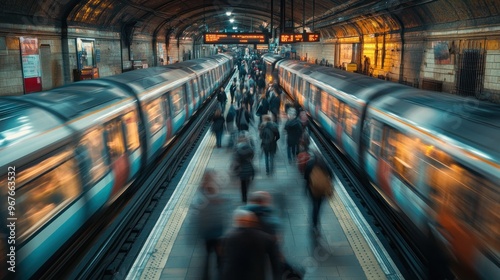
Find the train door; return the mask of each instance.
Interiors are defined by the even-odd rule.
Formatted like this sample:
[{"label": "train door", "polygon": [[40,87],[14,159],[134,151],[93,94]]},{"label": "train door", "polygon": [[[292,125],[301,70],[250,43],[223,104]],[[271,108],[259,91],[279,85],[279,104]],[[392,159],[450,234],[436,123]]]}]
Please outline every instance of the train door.
[{"label": "train door", "polygon": [[130,170],[130,166],[129,159],[126,152],[125,146],[123,129],[122,122],[120,118],[115,119],[106,123],[104,127],[109,163],[110,166],[114,175],[114,181],[112,190],[111,195],[112,199],[123,191],[124,186],[125,186],[129,176]]},{"label": "train door", "polygon": [[165,125],[164,115],[162,102],[164,98],[160,97],[146,103],[144,106],[145,117],[147,118],[147,126],[146,124],[148,138],[149,142],[148,149],[148,162],[152,161],[159,150],[162,148],[166,141],[167,129]]},{"label": "train door", "polygon": [[165,118],[167,133],[167,142],[166,140],[167,144],[172,137],[173,135],[173,122],[171,112],[171,105],[170,107],[171,102],[168,94],[164,96],[164,98],[163,103],[165,107],[164,108]]},{"label": "train door", "polygon": [[318,115],[321,103],[321,93],[320,95],[321,89],[311,84],[310,85],[310,95],[311,105],[309,109],[308,110],[313,117],[314,115],[315,119]]},{"label": "train door", "polygon": [[183,91],[183,87],[179,87],[167,93],[170,97],[170,105],[172,120],[173,131],[172,132],[173,134],[177,133],[184,124],[186,120],[186,115],[187,115],[185,107],[186,100],[184,98],[185,95]]},{"label": "train door", "polygon": [[197,77],[196,81],[198,85],[199,89],[199,93],[203,101],[207,100],[206,99],[206,94],[205,87],[203,79],[203,78],[201,75]]},{"label": "train door", "polygon": [[187,117],[191,116],[194,112],[195,108],[195,101],[193,95],[191,84],[188,80],[182,87],[184,87],[185,96],[186,100],[186,111]]},{"label": "train door", "polygon": [[197,109],[201,106],[200,91],[198,85],[198,80],[199,79],[195,78],[191,80],[190,79],[191,87],[193,92],[195,104],[195,108]]},{"label": "train door", "polygon": [[104,133],[104,129],[99,126],[94,128],[93,128],[82,137],[76,151],[80,169],[83,184],[86,191],[92,189],[99,190],[97,195],[87,198],[89,213],[92,213],[96,211],[110,199],[114,182],[114,174],[108,164],[109,160],[106,155]]},{"label": "train door", "polygon": [[141,166],[142,152],[140,148],[140,142],[138,126],[138,118],[136,110],[132,110],[124,115],[122,119],[125,126],[125,135],[127,152],[130,160],[130,168],[129,181],[138,174]]}]

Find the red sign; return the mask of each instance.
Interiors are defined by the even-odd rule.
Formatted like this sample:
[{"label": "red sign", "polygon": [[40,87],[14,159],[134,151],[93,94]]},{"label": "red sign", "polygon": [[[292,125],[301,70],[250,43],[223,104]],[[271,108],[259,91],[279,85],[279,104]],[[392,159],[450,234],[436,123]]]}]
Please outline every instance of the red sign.
[{"label": "red sign", "polygon": [[34,38],[20,37],[20,47],[22,60],[22,64],[24,84],[24,92],[27,93],[37,92],[42,90],[41,76],[40,55],[39,57],[38,39]]}]

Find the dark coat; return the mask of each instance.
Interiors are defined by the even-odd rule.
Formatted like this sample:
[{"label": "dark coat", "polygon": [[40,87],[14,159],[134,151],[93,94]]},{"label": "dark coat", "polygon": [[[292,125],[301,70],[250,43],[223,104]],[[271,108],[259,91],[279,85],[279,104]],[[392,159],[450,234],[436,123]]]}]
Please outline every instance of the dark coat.
[{"label": "dark coat", "polygon": [[234,160],[239,168],[238,175],[241,180],[246,180],[251,179],[255,176],[255,171],[253,165],[254,150],[249,143],[244,142],[237,144],[236,149],[234,156]]},{"label": "dark coat", "polygon": [[280,107],[281,101],[279,97],[273,94],[273,95],[270,99],[269,104],[269,108],[271,112],[275,115],[277,115],[279,113],[279,109]]},{"label": "dark coat", "polygon": [[264,99],[260,99],[258,106],[256,110],[256,114],[257,116],[261,116],[267,114],[269,110],[269,104],[267,100],[268,99],[262,98]]},{"label": "dark coat", "polygon": [[284,128],[287,132],[287,145],[298,145],[300,141],[302,134],[303,131],[302,127],[302,123],[296,118],[287,121]]},{"label": "dark coat", "polygon": [[321,169],[327,172],[332,179],[334,176],[332,170],[328,167],[326,163],[322,158],[318,158],[319,155],[313,155],[315,156],[311,156],[311,157],[307,163],[304,172],[304,178],[306,182],[306,189],[310,195],[312,195],[311,190],[309,185],[310,177],[311,172],[314,166],[318,165]]},{"label": "dark coat", "polygon": [[[249,112],[242,108],[241,107],[238,111],[237,109],[236,125],[240,131],[243,130],[248,130],[250,125],[251,120],[251,116]],[[248,124],[242,124],[241,119],[242,117],[246,118],[246,123]]]},{"label": "dark coat", "polygon": [[215,133],[219,132],[223,132],[224,129],[225,119],[221,114],[220,116],[216,117],[213,118],[212,129],[213,132]]},{"label": "dark coat", "polygon": [[273,272],[273,279],[281,279],[282,273],[279,248],[275,238],[271,235],[266,233],[259,229],[253,228],[236,228],[229,232],[223,240],[223,253],[222,280],[249,280],[266,279],[266,271],[268,256],[270,261]]},{"label": "dark coat", "polygon": [[277,142],[280,138],[280,135],[278,127],[274,122],[266,122],[262,127],[260,130],[260,136],[262,139],[262,132],[265,127],[267,127],[271,129],[273,131],[274,135],[274,141],[271,141],[270,145],[268,146],[267,146],[263,143],[261,143],[261,146],[264,151],[269,152],[273,154],[275,154],[277,149]]}]

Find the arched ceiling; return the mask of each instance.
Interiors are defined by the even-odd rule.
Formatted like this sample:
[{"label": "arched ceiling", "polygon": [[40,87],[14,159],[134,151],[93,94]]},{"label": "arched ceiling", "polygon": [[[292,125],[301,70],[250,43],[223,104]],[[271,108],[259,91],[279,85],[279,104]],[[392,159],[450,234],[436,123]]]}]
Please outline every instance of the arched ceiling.
[{"label": "arched ceiling", "polygon": [[[136,32],[158,36],[173,35],[177,37],[197,37],[204,32],[232,31],[232,27],[236,26],[239,31],[247,32],[269,30],[271,25],[271,9],[273,18],[273,27],[279,31],[283,22],[293,19],[295,31],[302,32],[304,23],[308,31],[321,32],[323,38],[338,38],[406,29],[420,29],[425,30],[438,27],[451,29],[466,26],[479,26],[498,25],[500,16],[500,0],[387,0],[383,1],[363,0],[257,0],[250,1],[232,0],[84,0],[2,0],[0,4],[0,23],[21,23],[25,25],[83,26],[97,29],[118,31],[128,28]],[[233,13],[230,17],[225,14],[228,10]],[[229,23],[229,18],[234,18],[234,24]],[[285,20],[280,20],[283,13]]]}]

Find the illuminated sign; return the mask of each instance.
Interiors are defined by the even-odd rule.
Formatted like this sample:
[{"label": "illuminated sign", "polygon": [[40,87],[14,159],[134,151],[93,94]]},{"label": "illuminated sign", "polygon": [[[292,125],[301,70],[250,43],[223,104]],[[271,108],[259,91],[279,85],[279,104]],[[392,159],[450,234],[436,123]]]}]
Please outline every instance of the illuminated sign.
[{"label": "illuminated sign", "polygon": [[319,42],[320,40],[320,34],[318,33],[283,33],[281,34],[280,35],[280,43],[287,43],[306,42]]},{"label": "illuminated sign", "polygon": [[203,37],[204,41],[204,44],[268,44],[269,41],[267,36],[262,33],[205,33]]}]

